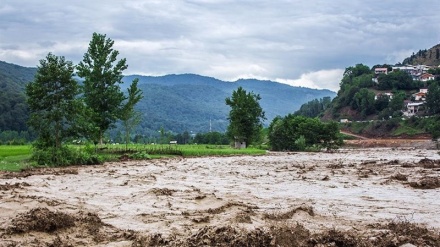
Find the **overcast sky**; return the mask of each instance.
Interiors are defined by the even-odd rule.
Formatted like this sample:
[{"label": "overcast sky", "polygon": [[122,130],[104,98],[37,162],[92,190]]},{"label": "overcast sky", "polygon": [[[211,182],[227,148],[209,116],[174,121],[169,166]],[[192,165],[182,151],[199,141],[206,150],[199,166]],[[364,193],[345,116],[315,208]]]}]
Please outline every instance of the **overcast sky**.
[{"label": "overcast sky", "polygon": [[304,87],[325,88],[336,91],[345,68],[360,63],[370,65],[401,62],[404,58],[421,49],[428,49],[440,42],[440,4],[438,0],[245,0],[241,1],[223,0],[146,0],[128,1],[108,0],[104,1],[82,0],[1,0],[0,5],[0,60],[25,66],[34,67],[50,52],[77,63],[81,60],[94,32],[104,34],[115,41],[114,48],[120,52],[120,58],[127,58],[129,67],[124,74],[161,75],[170,74],[193,73],[230,81],[242,78],[267,79]]}]

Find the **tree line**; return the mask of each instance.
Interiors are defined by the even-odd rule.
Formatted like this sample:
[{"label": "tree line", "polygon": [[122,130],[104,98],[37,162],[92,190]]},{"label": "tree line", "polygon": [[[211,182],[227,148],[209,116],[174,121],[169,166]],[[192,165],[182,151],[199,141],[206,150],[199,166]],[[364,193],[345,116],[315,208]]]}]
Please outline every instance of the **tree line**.
[{"label": "tree line", "polygon": [[[332,121],[325,123],[317,118],[306,117],[293,114],[289,114],[283,117],[278,116],[273,119],[264,136],[262,121],[265,119],[263,110],[259,104],[260,96],[251,92],[247,93],[243,88],[239,88],[233,92],[231,97],[226,98],[226,104],[231,107],[229,115],[229,126],[227,132],[228,137],[237,143],[256,144],[266,141],[270,149],[277,151],[285,151],[289,150],[293,151],[318,150],[322,148],[333,149],[342,145],[342,140],[339,130],[339,125]],[[329,99],[327,98],[321,101],[315,101],[309,105],[320,104],[328,104]],[[302,108],[304,110],[307,106]]]}]

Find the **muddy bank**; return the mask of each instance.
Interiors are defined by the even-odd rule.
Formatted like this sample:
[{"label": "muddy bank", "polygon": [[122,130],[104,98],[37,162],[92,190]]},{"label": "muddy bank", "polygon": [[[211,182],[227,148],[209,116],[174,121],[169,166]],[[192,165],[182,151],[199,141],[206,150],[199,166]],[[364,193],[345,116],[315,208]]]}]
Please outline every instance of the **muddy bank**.
[{"label": "muddy bank", "polygon": [[344,149],[331,153],[270,153],[264,156],[216,157],[143,161],[129,161],[95,166],[29,171],[23,174],[0,173],[0,246],[119,246],[198,246],[202,245],[237,246],[296,246],[288,243],[304,246],[316,246],[329,243],[346,243],[342,246],[397,246],[409,243],[420,245],[438,246],[438,230],[440,226],[440,155],[434,150],[407,148],[368,148],[364,149]]}]

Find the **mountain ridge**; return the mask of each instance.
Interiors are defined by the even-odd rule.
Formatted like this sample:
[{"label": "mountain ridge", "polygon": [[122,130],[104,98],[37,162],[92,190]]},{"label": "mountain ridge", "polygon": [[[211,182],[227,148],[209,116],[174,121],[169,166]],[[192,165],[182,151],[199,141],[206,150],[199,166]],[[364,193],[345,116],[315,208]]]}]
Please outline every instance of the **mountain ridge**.
[{"label": "mountain ridge", "polygon": [[[228,123],[227,118],[229,110],[225,103],[225,98],[230,96],[233,90],[241,86],[248,92],[253,92],[261,96],[261,105],[269,122],[276,116],[292,113],[309,100],[329,96],[334,97],[336,93],[326,89],[313,89],[302,87],[296,87],[268,80],[246,79],[240,79],[233,82],[224,81],[211,77],[195,74],[188,73],[184,74],[172,74],[160,76],[125,75],[120,88],[125,92],[134,78],[139,78],[138,86],[144,93],[144,97],[135,108],[142,112],[142,122],[134,132],[143,135],[157,135],[157,131],[162,127],[170,132],[181,133],[186,130],[196,132],[225,131]],[[4,85],[20,95],[20,102],[21,106],[25,105],[24,88],[26,83],[33,80],[37,69],[8,63],[0,61],[0,85]],[[0,114],[0,131],[7,130],[23,130],[23,125],[18,129],[9,127],[15,113],[11,115],[11,107],[5,107],[0,106],[3,111]],[[2,93],[0,101],[12,100],[9,93]],[[9,120],[2,125],[1,114],[7,114]],[[27,117],[21,119],[25,125]]]},{"label": "mountain ridge", "polygon": [[440,44],[438,44],[428,49],[420,50],[416,53],[414,53],[410,56],[404,59],[402,63],[403,64],[415,65],[419,65],[423,64],[424,65],[439,66],[440,64]]}]

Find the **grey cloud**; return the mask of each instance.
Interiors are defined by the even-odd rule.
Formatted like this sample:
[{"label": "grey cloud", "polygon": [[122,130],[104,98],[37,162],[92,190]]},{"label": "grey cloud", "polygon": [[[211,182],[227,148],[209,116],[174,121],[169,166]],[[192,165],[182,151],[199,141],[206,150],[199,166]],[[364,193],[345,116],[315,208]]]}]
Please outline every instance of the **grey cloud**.
[{"label": "grey cloud", "polygon": [[[157,0],[119,1],[115,0],[101,1],[66,1],[3,0],[0,4],[0,54],[3,60],[33,67],[50,51],[78,62],[84,53],[93,32],[105,33],[113,39],[122,56],[127,58],[129,65],[128,73],[158,74],[191,72],[226,79],[249,76],[271,79],[295,80],[306,74],[316,71],[331,71],[333,79],[335,69],[341,69],[361,62],[369,65],[399,62],[405,52],[432,47],[440,40],[440,18],[437,0],[367,1],[318,0],[308,1],[281,0],[277,1],[263,0],[191,0],[171,1]],[[324,72],[318,75],[328,75]]]}]

